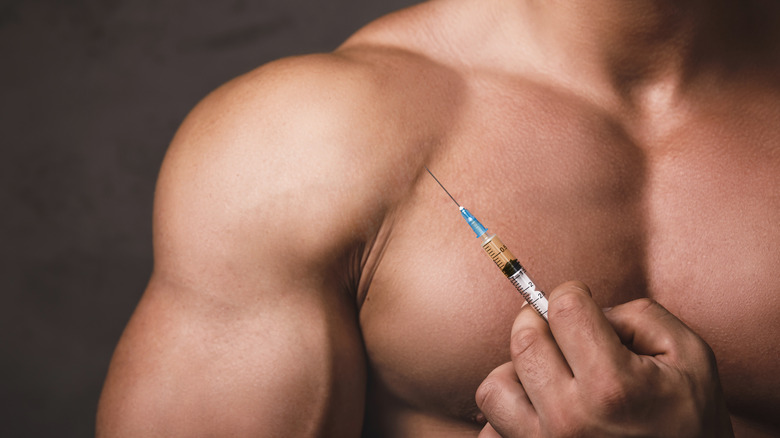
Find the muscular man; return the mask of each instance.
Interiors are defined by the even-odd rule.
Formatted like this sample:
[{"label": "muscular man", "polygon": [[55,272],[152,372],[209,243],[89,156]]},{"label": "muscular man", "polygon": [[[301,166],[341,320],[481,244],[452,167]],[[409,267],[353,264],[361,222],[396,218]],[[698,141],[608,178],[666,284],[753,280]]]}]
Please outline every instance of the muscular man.
[{"label": "muscular man", "polygon": [[[97,433],[102,436],[409,436],[523,436],[535,434],[730,434],[728,419],[721,411],[718,376],[737,437],[780,434],[780,317],[780,122],[780,10],[771,2],[436,0],[382,18],[357,33],[334,53],[286,59],[266,65],[216,90],[191,113],[175,137],[160,174],[155,210],[155,270],[148,287],[117,348],[100,403]],[[550,297],[550,328],[533,314],[481,250],[452,203],[423,169],[428,164],[455,197],[500,235]]]}]

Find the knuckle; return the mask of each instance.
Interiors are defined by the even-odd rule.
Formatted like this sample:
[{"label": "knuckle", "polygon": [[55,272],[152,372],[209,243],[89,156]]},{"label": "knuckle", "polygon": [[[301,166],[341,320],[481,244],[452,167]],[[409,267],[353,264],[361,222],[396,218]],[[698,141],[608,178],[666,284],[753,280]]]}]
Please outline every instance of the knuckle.
[{"label": "knuckle", "polygon": [[635,397],[638,389],[635,385],[615,373],[605,373],[605,375],[597,376],[593,387],[588,391],[590,400],[593,406],[598,409],[600,415],[612,417],[623,411]]},{"label": "knuckle", "polygon": [[582,295],[575,293],[566,293],[557,296],[551,304],[549,312],[550,311],[556,319],[570,321],[574,323],[584,317],[584,310],[585,308],[583,304],[584,297]]},{"label": "knuckle", "polygon": [[494,378],[489,376],[480,384],[475,394],[475,398],[478,406],[483,411],[490,408],[495,402],[495,398],[496,391],[500,391],[498,384]]},{"label": "knuckle", "polygon": [[493,421],[499,421],[507,417],[505,403],[502,403],[504,388],[502,382],[498,379],[491,377],[487,377],[482,383],[477,390],[475,398],[476,398],[477,405],[485,417]]},{"label": "knuckle", "polygon": [[634,311],[639,314],[647,312],[657,311],[661,308],[660,304],[652,298],[643,297],[632,301],[630,301]]},{"label": "knuckle", "polygon": [[542,338],[541,334],[536,329],[529,327],[524,327],[515,329],[511,336],[510,353],[513,360],[525,357],[529,355],[533,355],[535,351],[539,349],[539,344]]},{"label": "knuckle", "polygon": [[619,382],[612,381],[610,382],[602,382],[598,387],[594,394],[594,396],[598,403],[606,413],[612,412],[630,400],[629,392],[625,386]]}]

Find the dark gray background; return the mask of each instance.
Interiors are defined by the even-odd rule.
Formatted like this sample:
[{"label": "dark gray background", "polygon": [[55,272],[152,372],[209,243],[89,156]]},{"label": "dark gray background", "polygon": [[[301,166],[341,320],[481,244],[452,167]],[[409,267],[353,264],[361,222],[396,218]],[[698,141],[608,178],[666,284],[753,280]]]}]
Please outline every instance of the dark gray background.
[{"label": "dark gray background", "polygon": [[112,350],[151,273],[151,211],[155,178],[168,142],[188,110],[214,87],[269,60],[293,54],[332,50],[352,32],[373,18],[417,1],[411,0],[230,0],[216,1],[194,0],[0,0],[0,207],[0,279],[2,286],[0,321],[0,436],[92,436],[95,408]]}]

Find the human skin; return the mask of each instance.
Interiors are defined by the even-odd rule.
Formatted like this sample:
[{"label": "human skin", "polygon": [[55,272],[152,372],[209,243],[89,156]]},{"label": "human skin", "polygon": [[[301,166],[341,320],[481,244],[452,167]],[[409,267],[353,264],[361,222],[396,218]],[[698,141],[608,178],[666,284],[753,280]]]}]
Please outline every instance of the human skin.
[{"label": "human skin", "polygon": [[[501,237],[545,291],[574,278],[584,282],[594,298],[580,297],[582,307],[641,314],[635,300],[654,299],[711,347],[736,436],[771,436],[780,433],[778,362],[780,234],[780,96],[776,20],[780,15],[748,3],[721,6],[658,2],[545,2],[440,0],[399,12],[368,25],[333,53],[280,60],[249,73],[216,90],[192,111],[172,142],[158,181],[154,222],[155,269],[147,289],[116,350],[99,405],[98,436],[195,436],[205,434],[248,436],[473,436],[490,431],[477,405],[477,390],[489,375],[511,377],[511,334],[521,326],[547,336],[532,313],[521,311],[522,300],[482,252],[449,199],[423,169],[429,166],[458,200]],[[523,415],[503,427],[524,427]],[[693,374],[699,359],[682,360]],[[719,387],[714,374],[704,385]],[[603,316],[619,332],[619,323]]]},{"label": "human skin", "polygon": [[714,356],[705,343],[680,321],[652,300],[641,299],[603,310],[596,306],[586,285],[571,281],[553,290],[550,296],[549,324],[527,310],[521,311],[513,326],[510,347],[512,361],[495,369],[478,388],[476,397],[478,405],[489,422],[480,433],[479,438],[543,436],[557,437],[574,436],[620,437],[626,436],[733,437],[732,427],[718,381]]}]

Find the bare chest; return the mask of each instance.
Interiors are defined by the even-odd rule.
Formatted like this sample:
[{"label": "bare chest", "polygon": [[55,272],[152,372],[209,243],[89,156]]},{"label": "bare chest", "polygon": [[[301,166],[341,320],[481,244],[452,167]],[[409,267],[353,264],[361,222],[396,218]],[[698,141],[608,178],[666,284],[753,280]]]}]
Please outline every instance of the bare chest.
[{"label": "bare chest", "polygon": [[[428,164],[453,195],[506,243],[544,291],[572,278],[588,283],[600,305],[608,306],[646,296],[656,299],[700,334],[715,350],[727,396],[737,409],[748,411],[756,403],[777,407],[780,343],[774,338],[780,327],[780,278],[774,274],[780,265],[780,133],[760,124],[761,135],[736,133],[744,124],[727,127],[701,124],[662,145],[663,153],[649,154],[618,126],[596,115],[540,106],[532,120],[508,107],[498,119],[464,125]],[[419,411],[466,422],[477,413],[472,394],[491,369],[508,360],[508,332],[523,300],[482,250],[453,203],[429,177],[421,177],[406,201],[389,217],[361,312],[361,324],[371,367],[374,396],[398,410]]]}]

